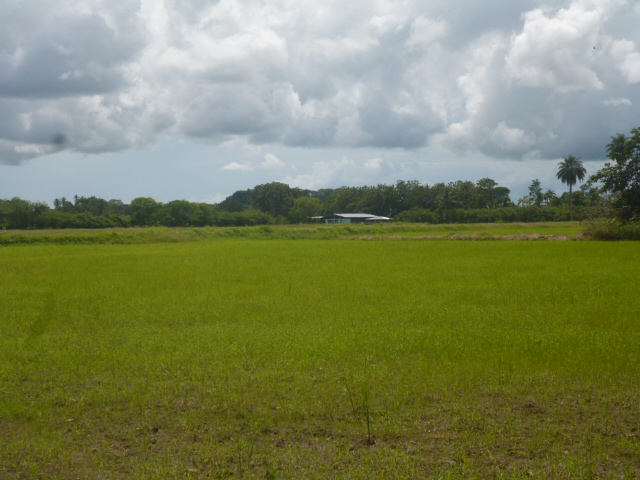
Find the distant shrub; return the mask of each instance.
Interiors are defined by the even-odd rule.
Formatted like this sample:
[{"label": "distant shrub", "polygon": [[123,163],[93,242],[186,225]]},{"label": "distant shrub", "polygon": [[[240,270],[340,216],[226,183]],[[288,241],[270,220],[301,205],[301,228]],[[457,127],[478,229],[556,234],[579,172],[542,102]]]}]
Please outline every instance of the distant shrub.
[{"label": "distant shrub", "polygon": [[617,223],[607,223],[609,224],[598,225],[589,227],[584,233],[584,236],[594,240],[615,241],[636,241],[640,240],[640,224],[638,223],[623,224]]},{"label": "distant shrub", "polygon": [[[448,223],[511,223],[556,222],[569,221],[571,217],[570,210],[564,206],[558,207],[548,206],[544,207],[532,206],[511,206],[502,208],[486,209],[469,209],[431,210],[420,208],[415,208],[402,212],[396,216],[394,220],[406,222],[413,222],[437,224]],[[602,217],[604,215],[600,208],[592,207],[583,207],[574,209],[573,218],[577,220]]]}]

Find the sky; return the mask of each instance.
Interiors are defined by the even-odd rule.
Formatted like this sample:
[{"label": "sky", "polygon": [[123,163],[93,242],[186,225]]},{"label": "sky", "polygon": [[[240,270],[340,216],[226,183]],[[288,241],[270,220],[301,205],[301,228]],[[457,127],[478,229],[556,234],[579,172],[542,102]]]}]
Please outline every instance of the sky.
[{"label": "sky", "polygon": [[136,197],[216,203],[236,191],[275,181],[306,189],[385,184],[414,179],[426,184],[488,177],[511,189],[513,201],[526,194],[532,179],[540,179],[543,189],[568,190],[556,179],[557,163],[570,154],[582,158],[589,175],[602,167],[609,138],[640,125],[640,2],[633,0],[341,0],[1,0],[0,5],[0,198],[18,197],[51,204],[54,198],[92,195],[129,202]]}]

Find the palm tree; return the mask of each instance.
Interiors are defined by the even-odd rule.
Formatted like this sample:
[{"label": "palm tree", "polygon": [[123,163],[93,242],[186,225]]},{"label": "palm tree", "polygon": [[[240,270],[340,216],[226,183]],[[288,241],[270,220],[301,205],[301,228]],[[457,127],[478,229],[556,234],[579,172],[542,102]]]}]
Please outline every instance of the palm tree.
[{"label": "palm tree", "polygon": [[586,175],[586,171],[580,158],[572,155],[563,158],[563,161],[558,164],[557,178],[561,180],[561,182],[568,185],[570,190],[569,200],[571,213],[570,213],[572,221],[572,188],[578,181],[582,181]]},{"label": "palm tree", "polygon": [[614,137],[611,137],[611,141],[606,147],[607,157],[613,159],[619,164],[626,160],[626,143],[627,139],[624,134],[619,134]]}]

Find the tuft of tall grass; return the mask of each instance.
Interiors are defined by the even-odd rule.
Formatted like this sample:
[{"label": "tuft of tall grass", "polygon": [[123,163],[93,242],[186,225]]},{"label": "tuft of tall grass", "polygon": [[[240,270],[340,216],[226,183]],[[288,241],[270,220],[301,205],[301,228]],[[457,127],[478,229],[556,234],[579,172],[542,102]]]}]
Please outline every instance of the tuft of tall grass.
[{"label": "tuft of tall grass", "polygon": [[587,238],[595,240],[618,241],[636,241],[640,240],[640,223],[632,223],[624,224],[612,222],[609,223],[592,225],[582,234]]}]

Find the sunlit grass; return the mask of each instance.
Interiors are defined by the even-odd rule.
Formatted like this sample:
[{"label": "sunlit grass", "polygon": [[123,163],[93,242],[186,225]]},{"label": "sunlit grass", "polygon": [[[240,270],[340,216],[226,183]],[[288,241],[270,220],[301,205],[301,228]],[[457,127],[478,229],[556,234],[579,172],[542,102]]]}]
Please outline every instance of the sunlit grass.
[{"label": "sunlit grass", "polygon": [[271,240],[266,242],[233,239],[179,244],[3,247],[0,251],[0,439],[0,478],[267,478],[528,478],[615,478],[639,476],[640,305],[637,301],[640,254],[635,243],[565,242],[344,242]]},{"label": "sunlit grass", "polygon": [[[538,222],[536,223],[501,223],[479,224],[455,224],[433,225],[420,225],[425,231],[421,233],[408,230],[407,234],[420,235],[420,234],[443,235],[453,235],[457,234],[468,235],[476,234],[497,235],[506,236],[504,235],[532,234],[562,236],[574,236],[582,233],[585,229],[585,224],[578,222]],[[409,226],[412,224],[404,224]]]},{"label": "sunlit grass", "polygon": [[388,224],[339,224],[333,225],[313,224],[242,227],[172,228],[166,227],[97,229],[53,230],[0,230],[0,245],[29,244],[121,244],[174,243],[228,238],[265,239],[293,239],[322,240],[388,237],[402,238],[423,237],[454,238],[458,236],[474,236],[480,239],[491,239],[503,236],[522,235],[565,236],[572,239],[579,237],[588,225],[576,222],[522,223],[465,224],[453,224],[437,225],[393,222]]}]

